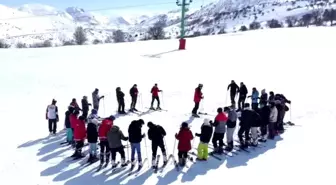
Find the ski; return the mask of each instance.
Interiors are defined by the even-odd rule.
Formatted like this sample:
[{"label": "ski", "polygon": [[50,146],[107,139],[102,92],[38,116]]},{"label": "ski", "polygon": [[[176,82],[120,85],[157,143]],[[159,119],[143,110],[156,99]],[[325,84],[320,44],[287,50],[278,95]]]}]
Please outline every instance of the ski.
[{"label": "ski", "polygon": [[84,168],[89,166],[97,162],[98,161],[100,160],[97,158],[92,161],[88,161],[85,163],[83,165]]},{"label": "ski", "polygon": [[122,163],[120,167],[117,166],[116,168],[112,168],[112,174],[118,173],[126,168],[130,163],[129,159],[125,164],[123,167]]},{"label": "ski", "polygon": [[112,166],[111,170],[112,168],[112,172],[117,168],[120,163],[120,161],[119,161],[113,165]]},{"label": "ski", "polygon": [[219,156],[218,157],[214,151],[213,151],[209,153],[209,157],[210,156],[220,161],[222,160]]},{"label": "ski", "polygon": [[108,166],[108,162],[106,162],[105,166],[104,164],[100,164],[98,167],[97,171],[96,172],[100,171],[102,169],[106,168]]},{"label": "ski", "polygon": [[172,153],[170,156],[171,157],[172,157],[174,161],[174,165],[176,170],[177,171],[181,170],[179,169],[179,165],[175,158],[175,155],[174,157]]},{"label": "ski", "polygon": [[170,159],[173,158],[173,155],[170,155],[167,160],[165,163],[164,161],[164,163],[160,168],[160,173],[162,173],[164,169],[167,165]]},{"label": "ski", "polygon": [[138,166],[138,168],[135,172],[135,176],[138,176],[143,168],[143,167],[146,163],[147,161],[148,163],[148,158],[145,158],[141,166]]},{"label": "ski", "polygon": [[158,167],[159,161],[161,156],[159,155],[157,155],[156,159],[155,166],[153,166],[154,170],[154,173],[157,173],[158,171]]},{"label": "ski", "polygon": [[146,107],[145,108],[152,111],[163,111],[167,112],[168,110],[160,108],[158,109],[153,109]]},{"label": "ski", "polygon": [[70,145],[66,140],[65,142],[61,142],[60,145],[66,145],[64,144]]},{"label": "ski", "polygon": [[239,148],[239,152],[241,150],[245,152],[250,153],[250,151],[246,150],[248,149],[243,148],[239,145],[235,145],[234,147]]}]

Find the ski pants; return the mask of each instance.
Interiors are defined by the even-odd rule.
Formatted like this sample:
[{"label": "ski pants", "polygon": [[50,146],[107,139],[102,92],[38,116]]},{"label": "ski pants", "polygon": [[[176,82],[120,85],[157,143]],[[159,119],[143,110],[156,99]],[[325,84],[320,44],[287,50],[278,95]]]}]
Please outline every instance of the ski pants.
[{"label": "ski pants", "polygon": [[235,100],[236,94],[235,92],[230,92],[230,94],[231,104],[235,104]]},{"label": "ski pants", "polygon": [[82,149],[84,146],[84,140],[77,140],[76,143],[76,152],[80,154],[81,154],[82,150]]},{"label": "ski pants", "polygon": [[200,102],[195,102],[195,105],[192,111],[192,114],[197,114],[199,107]]},{"label": "ski pants", "polygon": [[48,122],[49,131],[51,134],[51,131],[54,135],[56,132],[57,126],[56,122],[57,124],[57,120],[55,119],[49,119]]},{"label": "ski pants", "polygon": [[243,141],[243,135],[245,135],[245,141],[249,141],[250,139],[249,133],[250,131],[250,127],[248,126],[240,126],[238,133],[238,137],[240,141]]},{"label": "ski pants", "polygon": [[221,149],[224,145],[224,142],[223,141],[225,133],[214,133],[212,141],[214,149],[218,148],[218,146],[217,142],[219,142],[219,146]]},{"label": "ski pants", "polygon": [[232,128],[227,127],[227,131],[226,135],[227,139],[227,143],[233,142],[233,137],[235,129],[235,128],[236,127]]},{"label": "ski pants", "polygon": [[253,144],[257,144],[258,142],[258,128],[260,127],[251,127],[251,132],[253,143]]},{"label": "ski pants", "polygon": [[94,109],[97,110],[97,113],[99,109],[99,105],[93,105]]},{"label": "ski pants", "polygon": [[264,126],[263,124],[260,128],[262,138],[263,136],[264,138],[267,134],[267,127],[268,127],[266,123]]},{"label": "ski pants", "polygon": [[88,111],[90,110],[83,110],[82,112],[82,116],[86,119],[88,116]]},{"label": "ski pants", "polygon": [[110,151],[109,144],[107,140],[100,140],[100,158],[101,164],[103,164],[105,160],[106,157],[106,163],[108,163],[110,159]]},{"label": "ski pants", "polygon": [[159,96],[152,96],[151,107],[153,107],[154,101],[157,100],[157,107],[160,107],[160,101]]},{"label": "ski pants", "polygon": [[66,131],[67,131],[66,134],[67,138],[67,142],[69,143],[73,141],[73,132],[72,128],[67,128]]},{"label": "ski pants", "polygon": [[284,131],[283,122],[285,116],[285,112],[286,111],[283,110],[279,111],[278,117],[279,116],[276,126],[276,130],[279,131]]},{"label": "ski pants", "polygon": [[112,157],[112,161],[115,161],[116,159],[116,155],[117,151],[121,156],[121,158],[124,162],[125,160],[125,155],[124,146],[121,146],[117,148],[113,148],[109,149],[111,150]]},{"label": "ski pants", "polygon": [[166,157],[166,152],[165,147],[163,142],[158,143],[154,142],[152,142],[152,158],[155,159],[157,154],[157,150],[159,146],[164,157],[165,155]]},{"label": "ski pants", "polygon": [[97,154],[97,143],[89,143],[89,148],[90,154],[96,156]]},{"label": "ski pants", "polygon": [[252,109],[256,111],[258,110],[258,103],[252,103]]},{"label": "ski pants", "polygon": [[136,107],[137,100],[137,96],[132,96],[131,100],[132,98],[131,103],[131,104],[130,108],[133,109]]},{"label": "ski pants", "polygon": [[124,112],[125,108],[125,105],[124,100],[119,100],[118,103],[118,112]]},{"label": "ski pants", "polygon": [[238,101],[238,109],[240,109],[241,110],[244,106],[246,98],[246,95],[240,95]]},{"label": "ski pants", "polygon": [[275,133],[275,128],[276,122],[270,122],[268,126],[268,135],[269,133],[268,137],[271,139],[274,139]]},{"label": "ski pants", "polygon": [[198,153],[197,155],[199,159],[206,159],[204,160],[208,159],[208,143],[206,143],[200,142],[198,146]]},{"label": "ski pants", "polygon": [[142,161],[141,151],[141,147],[140,143],[131,143],[131,161],[132,163],[135,159],[135,153],[137,153],[137,155],[139,163]]},{"label": "ski pants", "polygon": [[178,155],[179,159],[184,158],[185,160],[188,156],[188,151],[178,151]]}]

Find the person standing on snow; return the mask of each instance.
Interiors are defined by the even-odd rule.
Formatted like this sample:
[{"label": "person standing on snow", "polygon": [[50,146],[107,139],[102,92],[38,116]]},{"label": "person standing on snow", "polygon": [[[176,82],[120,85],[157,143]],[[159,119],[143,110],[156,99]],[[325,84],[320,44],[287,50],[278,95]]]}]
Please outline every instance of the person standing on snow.
[{"label": "person standing on snow", "polygon": [[115,125],[114,124],[108,133],[107,136],[108,141],[112,156],[112,168],[116,168],[117,167],[116,158],[116,153],[118,152],[121,156],[121,165],[122,167],[127,166],[125,154],[124,147],[121,140],[127,141],[129,137],[125,137],[123,133],[118,126]]},{"label": "person standing on snow", "polygon": [[117,87],[116,90],[116,94],[118,105],[118,113],[121,114],[126,114],[125,109],[124,111],[125,107],[125,103],[124,98],[125,94],[122,92],[120,87]]},{"label": "person standing on snow", "polygon": [[80,116],[78,120],[76,120],[74,131],[74,141],[76,142],[76,146],[75,153],[71,156],[77,158],[81,158],[85,156],[83,155],[82,154],[82,149],[84,146],[84,141],[86,137],[85,119],[83,116]]},{"label": "person standing on snow", "polygon": [[74,111],[74,107],[70,106],[69,105],[68,109],[65,114],[65,119],[66,135],[67,135],[66,139],[68,144],[72,144],[73,142],[73,134],[70,120],[70,116]]},{"label": "person standing on snow", "polygon": [[258,112],[261,118],[261,125],[260,129],[261,133],[261,139],[258,141],[262,142],[266,142],[267,128],[269,124],[270,112],[270,107],[265,104],[261,103],[260,104],[260,109],[259,107]]},{"label": "person standing on snow", "polygon": [[239,92],[238,107],[238,108],[240,111],[243,107],[245,103],[246,98],[248,93],[248,91],[244,83],[242,82],[241,81]]},{"label": "person standing on snow", "polygon": [[286,113],[289,109],[286,103],[291,103],[291,101],[286,98],[283,94],[276,94],[275,97],[276,106],[278,109],[278,122],[276,126],[276,130],[280,133],[283,133],[284,131],[284,126],[283,128],[284,123],[283,121]]},{"label": "person standing on snow", "polygon": [[235,104],[235,98],[238,92],[239,92],[239,88],[237,84],[236,84],[234,80],[233,79],[229,85],[228,84],[227,90],[230,90],[230,94],[231,104]]},{"label": "person standing on snow", "polygon": [[87,96],[83,96],[83,99],[81,100],[82,108],[82,116],[86,118],[85,119],[88,117],[89,107],[90,106],[92,105],[89,103],[88,104]]},{"label": "person standing on snow", "polygon": [[249,110],[251,111],[251,116],[250,121],[251,129],[252,143],[251,145],[255,147],[258,145],[258,130],[262,125],[262,121],[260,115],[256,112],[258,111],[253,110]]},{"label": "person standing on snow", "polygon": [[274,101],[275,97],[274,92],[272,91],[270,91],[270,95],[268,100],[269,102]]},{"label": "person standing on snow", "polygon": [[97,113],[97,110],[96,109],[92,109],[91,112],[92,113],[88,116],[87,121],[90,122],[90,120],[95,119],[100,120],[100,118]]},{"label": "person standing on snow", "polygon": [[197,160],[206,161],[208,158],[208,143],[209,143],[212,136],[213,130],[212,126],[211,125],[212,121],[211,121],[207,118],[205,118],[203,123],[201,127],[201,133],[196,133],[195,135],[198,137],[200,137],[200,142],[198,146]]},{"label": "person standing on snow", "polygon": [[156,111],[157,110],[161,110],[160,106],[160,102],[159,95],[158,93],[163,91],[159,89],[157,84],[156,84],[152,87],[151,91],[152,95],[151,107],[150,108],[151,110],[155,110],[154,108],[153,105],[155,100],[157,100],[157,107]]},{"label": "person standing on snow", "polygon": [[83,110],[81,109],[80,108],[75,98],[73,98],[70,104],[70,106],[72,106],[77,110]]},{"label": "person standing on snow", "polygon": [[258,99],[260,99],[259,97],[259,93],[255,87],[254,86],[252,90],[252,94],[251,96],[247,96],[252,99],[252,109],[256,111],[258,110]]},{"label": "person standing on snow", "polygon": [[[72,136],[74,136],[75,128],[78,120],[79,110],[77,110],[74,108],[73,108],[74,110],[72,114],[71,114],[69,119],[70,119],[71,130],[72,132]],[[72,146],[74,148],[75,148],[75,144],[76,144],[74,140],[73,139]]]},{"label": "person standing on snow", "polygon": [[[226,129],[226,123],[228,119],[228,118],[223,111],[223,109],[218,107],[217,112],[218,113],[213,124],[211,125],[215,127],[215,129],[212,141],[214,148],[214,152],[220,154],[224,153],[223,152],[223,148],[224,144],[223,140],[225,135]],[[219,142],[219,147],[217,143],[217,142]]]},{"label": "person standing on snow", "polygon": [[[240,123],[240,127],[238,132],[238,136],[240,144],[240,147],[244,149],[244,148],[248,148],[249,143],[250,141],[250,137],[249,135],[251,127],[250,120],[251,122],[253,115],[252,117],[252,112],[250,108],[250,104],[245,102],[243,111],[241,112]],[[243,138],[243,133],[245,136],[245,141]]]},{"label": "person standing on snow", "polygon": [[267,94],[265,89],[264,88],[261,92],[261,94],[259,104],[267,105],[268,99],[268,94]]},{"label": "person standing on snow", "polygon": [[143,163],[142,165],[141,145],[140,144],[142,140],[145,136],[145,134],[142,134],[142,126],[144,125],[144,121],[141,119],[139,120],[135,120],[130,123],[128,130],[129,137],[129,141],[131,144],[131,158],[132,168],[134,167],[136,162],[135,159],[135,151],[137,154],[139,167],[142,167]]},{"label": "person standing on snow", "polygon": [[199,84],[197,88],[195,90],[194,97],[194,101],[195,105],[192,111],[192,116],[196,117],[200,117],[197,112],[198,112],[200,101],[204,98],[203,95],[202,91],[203,85],[201,84]]},{"label": "person standing on snow", "polygon": [[99,90],[97,87],[92,94],[93,104],[94,109],[98,110],[97,111],[99,110],[99,106],[100,100],[104,98],[104,96],[100,96],[98,95],[99,91]]},{"label": "person standing on snow", "polygon": [[99,138],[100,142],[100,165],[103,165],[106,160],[106,164],[107,166],[110,160],[110,151],[109,144],[107,139],[107,135],[113,125],[113,120],[114,122],[115,118],[114,116],[110,116],[102,121],[101,125],[99,126],[98,133]]},{"label": "person standing on snow", "polygon": [[167,156],[165,147],[164,142],[164,138],[166,135],[166,133],[163,127],[159,125],[155,125],[154,123],[150,122],[148,122],[147,125],[149,129],[148,130],[148,139],[152,141],[152,166],[153,168],[157,168],[156,164],[156,160],[157,152],[158,147],[160,147],[163,157],[164,165],[168,164],[167,163]]},{"label": "person standing on snow", "polygon": [[58,111],[58,107],[56,105],[57,102],[54,98],[52,101],[52,104],[47,106],[46,113],[46,118],[48,121],[48,126],[50,135],[55,135],[57,130],[57,123],[59,120]]},{"label": "person standing on snow", "polygon": [[278,116],[278,111],[275,105],[275,102],[271,101],[273,102],[270,102],[270,110],[269,125],[268,130],[269,130],[268,134],[269,132],[268,138],[273,140],[275,136],[275,127],[277,122]]},{"label": "person standing on snow", "polygon": [[139,111],[135,108],[137,101],[138,93],[137,84],[134,84],[132,88],[130,90],[130,94],[132,102],[131,101],[130,111]]},{"label": "person standing on snow", "polygon": [[228,119],[226,124],[227,128],[227,147],[224,149],[229,152],[233,150],[234,144],[233,137],[236,126],[237,119],[238,117],[235,109],[235,105],[234,104],[230,107],[226,107],[224,108],[224,112],[228,114]]},{"label": "person standing on snow", "polygon": [[179,141],[178,146],[178,151],[179,165],[183,167],[184,166],[185,166],[187,158],[188,158],[188,152],[192,149],[191,142],[194,138],[192,132],[188,126],[188,123],[184,122],[181,125],[180,132],[175,134],[175,138]]},{"label": "person standing on snow", "polygon": [[89,144],[90,152],[90,156],[88,160],[89,163],[92,163],[97,161],[98,159],[97,155],[97,151],[98,133],[97,129],[98,123],[99,123],[97,119],[92,119],[88,122],[87,129],[87,139]]}]

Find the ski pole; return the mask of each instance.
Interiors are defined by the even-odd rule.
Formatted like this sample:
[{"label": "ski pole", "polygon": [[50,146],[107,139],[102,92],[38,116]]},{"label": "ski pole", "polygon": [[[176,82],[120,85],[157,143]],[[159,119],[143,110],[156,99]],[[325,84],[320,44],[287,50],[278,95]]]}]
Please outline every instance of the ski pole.
[{"label": "ski pole", "polygon": [[228,92],[227,90],[226,92],[225,105],[227,105]]},{"label": "ski pole", "polygon": [[[146,140],[148,139],[145,137],[145,148],[146,154],[146,158],[148,158],[147,144]],[[150,168],[149,163],[146,163],[148,164],[148,168],[149,166]]]},{"label": "ski pole", "polygon": [[162,91],[161,90],[162,103],[162,104],[164,108],[164,96]]},{"label": "ski pole", "polygon": [[[129,148],[131,147],[127,147],[127,151],[126,149],[127,153],[127,161],[130,161],[129,152]],[[127,144],[128,146],[128,141]]]},{"label": "ski pole", "polygon": [[172,156],[173,155],[175,154],[175,150],[176,144],[177,139],[175,138],[173,150]]}]

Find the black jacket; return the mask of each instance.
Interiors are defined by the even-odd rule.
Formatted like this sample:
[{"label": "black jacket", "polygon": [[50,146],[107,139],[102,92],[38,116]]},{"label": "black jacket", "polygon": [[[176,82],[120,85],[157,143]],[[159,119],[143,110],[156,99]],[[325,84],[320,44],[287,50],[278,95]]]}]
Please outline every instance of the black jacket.
[{"label": "black jacket", "polygon": [[239,96],[247,96],[248,92],[248,91],[245,85],[243,85],[239,90]]},{"label": "black jacket", "polygon": [[270,112],[270,108],[269,106],[265,106],[263,107],[259,109],[258,108],[258,112],[261,118],[261,125],[264,126],[268,125],[269,123]]},{"label": "black jacket", "polygon": [[212,136],[213,130],[212,126],[210,125],[204,125],[204,123],[201,127],[201,134],[197,133],[196,132],[196,136],[200,137],[200,141],[204,143],[209,143]]},{"label": "black jacket", "polygon": [[130,93],[131,97],[137,97],[137,92],[138,92],[137,88],[133,87],[130,89]]},{"label": "black jacket", "polygon": [[83,113],[84,112],[88,112],[89,110],[89,105],[92,105],[90,104],[89,104],[87,100],[83,99],[81,100],[82,108]]},{"label": "black jacket", "polygon": [[266,93],[264,94],[262,94],[260,98],[260,102],[258,103],[265,105],[267,105],[268,98],[268,94]]},{"label": "black jacket", "polygon": [[239,86],[235,83],[231,84],[233,83],[229,84],[227,89],[229,90],[230,88],[230,94],[235,95],[238,91],[239,93]]},{"label": "black jacket", "polygon": [[260,127],[261,125],[261,119],[259,115],[256,111],[250,109],[246,109],[242,111],[240,119],[240,126],[245,127]]},{"label": "black jacket", "polygon": [[124,102],[124,96],[125,96],[123,92],[121,91],[116,91],[117,101],[120,102]]},{"label": "black jacket", "polygon": [[163,127],[159,125],[155,125],[151,126],[148,130],[148,139],[152,141],[152,143],[160,144],[164,143],[163,140],[164,136],[166,136],[166,133]]},{"label": "black jacket", "polygon": [[96,125],[92,123],[88,123],[87,128],[87,137],[88,143],[97,143],[98,139],[98,134],[97,127]]},{"label": "black jacket", "polygon": [[132,143],[139,143],[141,142],[143,137],[145,136],[143,134],[142,136],[141,129],[141,124],[137,121],[132,121],[128,129],[129,138],[129,142]]},{"label": "black jacket", "polygon": [[66,111],[65,116],[65,127],[67,128],[71,128],[70,117],[71,113],[68,109],[68,111]]}]

